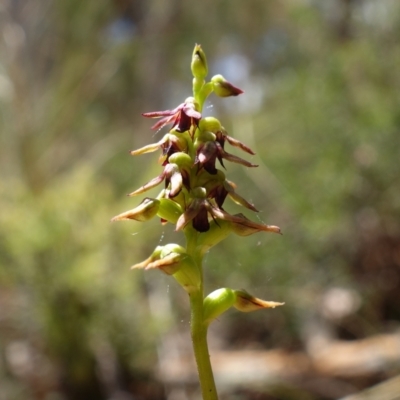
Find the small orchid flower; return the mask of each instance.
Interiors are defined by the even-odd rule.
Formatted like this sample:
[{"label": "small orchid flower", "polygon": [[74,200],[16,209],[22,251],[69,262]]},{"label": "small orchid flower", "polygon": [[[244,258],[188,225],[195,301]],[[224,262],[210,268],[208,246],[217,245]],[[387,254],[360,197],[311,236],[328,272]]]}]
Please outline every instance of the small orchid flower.
[{"label": "small orchid flower", "polygon": [[224,148],[225,141],[228,141],[228,143],[235,147],[237,147],[246,152],[252,155],[256,155],[250,148],[240,141],[229,136],[224,128],[221,124],[219,120],[214,117],[203,117],[199,123],[199,130],[202,132],[212,132],[215,136],[215,140]]},{"label": "small orchid flower", "polygon": [[172,154],[178,152],[187,151],[188,147],[188,144],[185,138],[171,133],[167,133],[161,140],[155,143],[150,144],[138,149],[130,151],[130,155],[139,155],[154,152],[159,149],[163,150],[162,151],[162,155],[167,157]]},{"label": "small orchid flower", "polygon": [[195,198],[189,205],[186,210],[179,218],[176,224],[176,231],[183,229],[191,221],[194,229],[199,232],[206,232],[210,229],[210,224],[208,216],[209,212],[212,216],[212,207],[209,200],[205,198]]},{"label": "small orchid flower", "polygon": [[213,86],[214,93],[218,96],[220,97],[224,97],[237,96],[245,92],[243,92],[243,91],[229,82],[221,75],[216,75],[211,78],[211,82]]},{"label": "small orchid flower", "polygon": [[179,167],[175,164],[167,164],[164,168],[163,172],[158,176],[154,178],[150,181],[135,191],[127,195],[130,196],[134,196],[142,193],[158,185],[165,180],[165,185],[166,189],[170,184],[169,197],[172,198],[179,194],[182,188],[183,184],[183,179]]},{"label": "small orchid flower", "polygon": [[239,157],[229,153],[224,150],[222,145],[216,140],[214,141],[210,141],[203,143],[198,146],[195,163],[205,170],[211,174],[216,174],[217,170],[215,164],[217,158],[221,165],[225,168],[223,163],[223,159],[243,165],[247,167],[257,167],[258,165],[249,162]]},{"label": "small orchid flower", "polygon": [[230,181],[226,180],[221,184],[216,186],[211,190],[209,192],[209,197],[214,198],[218,206],[222,209],[223,202],[228,195],[233,202],[255,212],[258,212],[254,205],[250,203],[235,191],[236,185]]},{"label": "small orchid flower", "polygon": [[255,233],[264,231],[265,232],[271,232],[280,234],[281,230],[278,226],[261,224],[254,222],[248,219],[242,214],[232,215],[217,207],[212,205],[210,201],[206,199],[195,199],[198,200],[191,203],[185,213],[181,215],[177,222],[177,226],[176,230],[180,230],[195,218],[201,216],[202,227],[207,226],[207,229],[202,232],[206,232],[210,228],[209,220],[205,221],[205,214],[204,209],[208,213],[217,224],[219,219],[224,221],[228,221],[232,223],[232,231],[240,236],[248,236]]},{"label": "small orchid flower", "polygon": [[273,308],[284,305],[284,303],[271,301],[266,301],[255,297],[243,290],[235,290],[228,288],[222,288],[216,290],[208,295],[204,300],[204,321],[207,325],[212,321],[231,307],[233,307],[242,312],[251,312],[269,308]]},{"label": "small orchid flower", "polygon": [[189,97],[181,104],[173,110],[159,111],[145,113],[141,114],[146,117],[153,118],[162,118],[157,123],[153,125],[151,129],[158,130],[165,126],[165,125],[172,124],[171,130],[175,129],[177,132],[181,133],[189,130],[193,125],[197,126],[199,121],[201,118],[201,113],[197,109],[198,107],[193,97]]},{"label": "small orchid flower", "polygon": [[252,155],[256,154],[247,146],[238,140],[233,138],[228,135],[227,134],[225,130],[221,130],[217,132],[216,133],[216,141],[220,144],[223,149],[224,147],[225,141],[228,141],[229,144],[235,147],[237,147],[246,152]]}]

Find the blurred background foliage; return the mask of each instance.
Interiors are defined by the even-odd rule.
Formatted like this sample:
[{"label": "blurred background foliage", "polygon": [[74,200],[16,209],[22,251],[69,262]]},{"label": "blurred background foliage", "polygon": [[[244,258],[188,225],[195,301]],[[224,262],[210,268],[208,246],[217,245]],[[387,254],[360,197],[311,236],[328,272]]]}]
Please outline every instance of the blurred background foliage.
[{"label": "blurred background foliage", "polygon": [[[262,298],[287,302],[280,310],[245,315],[232,311],[215,322],[210,333],[213,350],[278,349],[309,352],[320,335],[333,340],[354,340],[399,330],[400,242],[400,169],[399,165],[400,91],[400,4],[394,0],[252,1],[104,0],[3,0],[0,4],[0,132],[0,400],[195,399],[193,380],[164,381],[160,371],[173,369],[173,353],[190,359],[186,294],[170,279],[157,273],[129,272],[129,266],[144,259],[158,243],[182,242],[182,237],[157,222],[108,224],[111,217],[136,205],[140,199],[127,199],[125,195],[160,173],[155,154],[132,158],[127,151],[158,140],[164,132],[151,132],[151,122],[140,117],[141,112],[175,107],[191,94],[190,56],[195,43],[201,43],[210,63],[211,74],[220,73],[246,92],[236,99],[210,98],[205,113],[219,117],[229,133],[257,151],[258,170],[228,164],[227,176],[238,184],[238,191],[254,203],[261,213],[247,217],[281,226],[284,236],[230,237],[206,256],[206,291],[225,286],[245,289]],[[255,388],[226,389],[226,399],[333,399],[361,389],[399,373],[399,364],[358,380],[341,379],[337,390],[296,382]],[[228,211],[244,212],[231,203]]]}]

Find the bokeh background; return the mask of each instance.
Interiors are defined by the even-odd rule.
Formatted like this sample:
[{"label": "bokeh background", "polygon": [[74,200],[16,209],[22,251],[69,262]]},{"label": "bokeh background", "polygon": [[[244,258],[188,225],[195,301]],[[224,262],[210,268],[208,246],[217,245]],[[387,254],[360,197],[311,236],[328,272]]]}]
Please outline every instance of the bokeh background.
[{"label": "bokeh background", "polygon": [[[169,0],[1,0],[0,7],[0,400],[184,400],[199,399],[190,345],[187,296],[172,279],[157,272],[129,272],[129,267],[147,257],[156,245],[182,241],[182,236],[155,220],[148,223],[109,223],[110,217],[136,206],[140,200],[125,196],[160,172],[156,154],[132,158],[128,151],[160,139],[164,133],[150,131],[151,121],[141,118],[141,112],[173,108],[191,94],[190,59],[194,43],[200,43],[208,56],[210,75],[220,73],[246,93],[235,99],[210,98],[204,113],[218,116],[230,135],[256,149],[259,168],[249,170],[229,163],[227,176],[238,184],[238,192],[254,203],[261,213],[247,217],[282,227],[284,236],[258,234],[245,238],[231,237],[213,249],[206,259],[206,292],[225,286],[246,289],[258,297],[287,303],[279,309],[248,314],[231,311],[218,319],[210,331],[211,352],[221,399],[296,400],[337,399],[354,394],[362,398],[364,389],[383,390],[400,375],[400,154],[400,3],[395,0],[248,0],[189,1]],[[243,211],[230,203],[229,212]],[[368,398],[383,399],[380,393]]]}]

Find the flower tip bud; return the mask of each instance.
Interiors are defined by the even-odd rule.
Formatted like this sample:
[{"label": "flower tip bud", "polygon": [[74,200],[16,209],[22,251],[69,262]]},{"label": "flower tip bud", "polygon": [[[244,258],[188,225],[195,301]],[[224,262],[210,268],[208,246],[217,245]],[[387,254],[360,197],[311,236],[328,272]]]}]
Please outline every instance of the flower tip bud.
[{"label": "flower tip bud", "polygon": [[221,75],[216,75],[212,77],[211,81],[213,85],[213,89],[216,95],[220,97],[224,97],[237,96],[240,94],[244,93],[244,91],[236,87],[229,82]]},{"label": "flower tip bud", "polygon": [[282,233],[280,228],[277,226],[271,225],[267,225],[267,227],[268,231],[282,235],[284,234]]},{"label": "flower tip bud", "polygon": [[199,44],[196,44],[193,51],[192,57],[191,68],[193,76],[198,79],[204,79],[207,75],[208,73],[208,69],[206,57],[204,52]]}]

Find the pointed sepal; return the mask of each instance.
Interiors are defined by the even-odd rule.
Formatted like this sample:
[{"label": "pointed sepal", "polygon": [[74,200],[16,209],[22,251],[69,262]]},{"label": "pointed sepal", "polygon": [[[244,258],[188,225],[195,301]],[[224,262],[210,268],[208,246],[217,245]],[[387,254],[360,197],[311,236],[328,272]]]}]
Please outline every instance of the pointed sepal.
[{"label": "pointed sepal", "polygon": [[158,213],[160,205],[160,201],[157,199],[145,198],[137,207],[133,209],[120,214],[116,216],[111,219],[112,222],[116,221],[127,220],[134,220],[143,222],[151,219]]},{"label": "pointed sepal", "polygon": [[255,297],[251,295],[247,292],[243,290],[234,290],[236,299],[234,305],[235,308],[242,312],[250,312],[269,308],[273,308],[284,305],[285,303],[276,302],[272,301],[266,301]]},{"label": "pointed sepal", "polygon": [[227,217],[232,223],[232,231],[239,236],[248,236],[260,232],[270,232],[274,233],[281,234],[281,230],[278,226],[262,224],[257,223],[250,220],[240,213],[241,214],[236,214],[232,216]]}]

